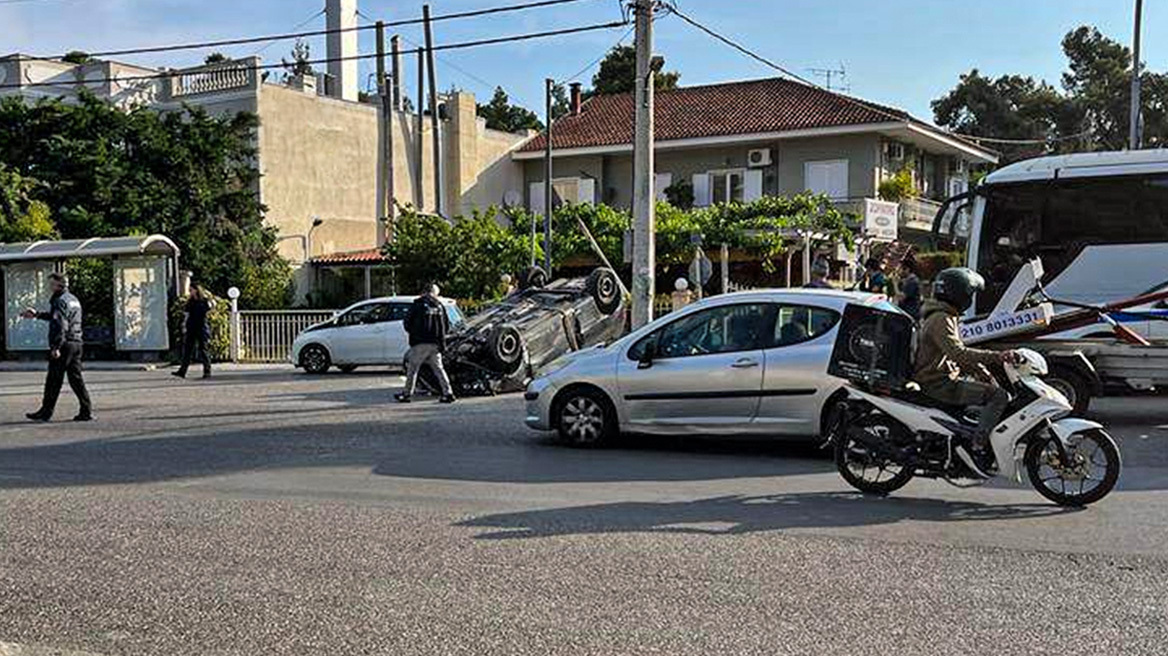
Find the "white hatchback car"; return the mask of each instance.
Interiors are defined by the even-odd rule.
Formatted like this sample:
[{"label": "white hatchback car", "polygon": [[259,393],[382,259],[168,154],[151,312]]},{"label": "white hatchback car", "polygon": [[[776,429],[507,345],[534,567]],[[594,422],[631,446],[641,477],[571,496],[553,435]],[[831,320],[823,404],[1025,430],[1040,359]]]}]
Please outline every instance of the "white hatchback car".
[{"label": "white hatchback car", "polygon": [[[361,366],[400,366],[409,347],[408,336],[403,327],[404,319],[415,297],[396,296],[371,299],[357,303],[336,313],[330,320],[308,327],[296,338],[289,353],[289,361],[309,373],[317,374],[326,372],[332,365],[347,373]],[[462,323],[465,319],[453,300],[442,298],[442,302],[446,308],[452,328]]]},{"label": "white hatchback car", "polygon": [[572,352],[547,366],[526,388],[526,425],[537,430],[556,430],[567,443],[584,446],[599,443],[625,432],[817,436],[821,431],[828,412],[845,381],[826,374],[844,309],[850,305],[872,306],[899,313],[882,295],[819,289],[775,289],[718,295],[665,316],[605,347]]}]

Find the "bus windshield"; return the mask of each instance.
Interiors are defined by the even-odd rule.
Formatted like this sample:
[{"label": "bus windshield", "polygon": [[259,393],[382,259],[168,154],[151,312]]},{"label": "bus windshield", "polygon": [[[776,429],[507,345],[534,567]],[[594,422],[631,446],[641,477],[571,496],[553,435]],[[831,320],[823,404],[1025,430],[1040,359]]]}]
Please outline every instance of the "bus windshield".
[{"label": "bus windshield", "polygon": [[987,279],[987,291],[978,296],[977,313],[990,312],[1023,263],[1035,257],[1042,259],[1047,283],[1055,279],[1087,246],[1096,245],[1168,242],[1168,173],[1145,176],[1101,177],[993,185],[980,189],[979,194],[985,197],[985,207],[979,231],[977,268]]}]

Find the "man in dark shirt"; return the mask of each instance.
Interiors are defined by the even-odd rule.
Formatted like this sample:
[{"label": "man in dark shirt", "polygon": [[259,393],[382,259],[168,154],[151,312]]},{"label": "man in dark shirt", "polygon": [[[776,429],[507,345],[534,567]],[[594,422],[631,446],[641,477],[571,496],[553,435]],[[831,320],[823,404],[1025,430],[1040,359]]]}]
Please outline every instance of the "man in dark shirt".
[{"label": "man in dark shirt", "polygon": [[417,377],[422,366],[429,365],[436,377],[441,388],[440,403],[451,403],[455,401],[450,382],[443,365],[442,356],[449,330],[449,319],[446,308],[439,297],[439,288],[435,285],[427,285],[425,293],[414,300],[404,321],[404,327],[409,336],[410,347],[406,356],[406,385],[403,391],[394,396],[398,402],[406,403],[410,402],[416,385]]},{"label": "man in dark shirt", "polygon": [[915,320],[919,318],[921,306],[921,288],[920,281],[917,275],[915,260],[907,256],[900,265],[900,277],[899,292],[897,301],[900,308],[908,314]]},{"label": "man in dark shirt", "polygon": [[39,319],[49,322],[48,340],[49,348],[49,365],[41,408],[36,412],[25,415],[31,420],[46,422],[52,417],[65,376],[78,400],[81,408],[73,421],[89,421],[93,419],[90,399],[82,375],[82,308],[78,299],[67,290],[67,278],[61,273],[53,273],[48,277],[52,293],[49,312],[39,312],[33,308],[26,308],[21,316],[26,319]]},{"label": "man in dark shirt", "polygon": [[186,318],[185,322],[184,341],[181,366],[173,375],[184,379],[192,359],[197,353],[203,368],[203,378],[209,378],[211,374],[211,364],[208,347],[210,340],[210,326],[208,317],[212,308],[211,300],[204,290],[196,285],[191,287],[191,292],[185,308]]}]

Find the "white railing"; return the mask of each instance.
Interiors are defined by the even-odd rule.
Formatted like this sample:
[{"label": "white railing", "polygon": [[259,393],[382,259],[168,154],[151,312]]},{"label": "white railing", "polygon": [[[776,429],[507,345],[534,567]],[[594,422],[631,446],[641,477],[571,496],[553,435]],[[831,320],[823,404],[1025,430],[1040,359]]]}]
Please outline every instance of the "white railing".
[{"label": "white railing", "polygon": [[942,206],[940,202],[922,198],[906,198],[899,201],[899,222],[900,226],[923,231],[931,231],[934,218]]},{"label": "white railing", "polygon": [[172,99],[199,94],[220,92],[253,86],[255,74],[254,61],[232,61],[223,63],[181,71],[172,77],[170,95]]},{"label": "white railing", "polygon": [[278,310],[274,311],[238,311],[238,345],[232,352],[238,354],[237,358],[239,362],[260,363],[275,363],[286,362],[293,342],[302,331],[311,325],[325,321],[335,315],[333,310]]}]

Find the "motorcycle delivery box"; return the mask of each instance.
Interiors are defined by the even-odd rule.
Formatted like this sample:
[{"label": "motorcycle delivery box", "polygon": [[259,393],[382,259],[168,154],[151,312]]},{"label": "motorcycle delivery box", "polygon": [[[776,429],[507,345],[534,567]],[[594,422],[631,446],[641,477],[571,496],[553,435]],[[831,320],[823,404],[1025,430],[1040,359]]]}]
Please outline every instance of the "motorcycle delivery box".
[{"label": "motorcycle delivery box", "polygon": [[828,375],[846,379],[861,388],[887,391],[903,388],[913,375],[914,325],[912,318],[898,309],[873,305],[853,305],[845,308],[828,367]]}]

